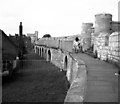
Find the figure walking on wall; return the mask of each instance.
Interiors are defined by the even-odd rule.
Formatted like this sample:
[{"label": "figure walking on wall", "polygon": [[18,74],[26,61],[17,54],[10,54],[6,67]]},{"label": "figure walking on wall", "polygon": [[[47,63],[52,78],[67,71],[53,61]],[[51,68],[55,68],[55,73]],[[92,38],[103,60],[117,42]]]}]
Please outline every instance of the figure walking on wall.
[{"label": "figure walking on wall", "polygon": [[73,48],[76,54],[79,50],[79,38],[77,36],[73,42]]}]

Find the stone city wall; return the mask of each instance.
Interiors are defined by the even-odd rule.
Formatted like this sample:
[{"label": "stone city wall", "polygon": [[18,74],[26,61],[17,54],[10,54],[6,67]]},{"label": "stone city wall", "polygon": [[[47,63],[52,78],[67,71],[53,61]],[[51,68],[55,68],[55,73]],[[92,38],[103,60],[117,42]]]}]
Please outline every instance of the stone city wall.
[{"label": "stone city wall", "polygon": [[108,58],[109,61],[114,63],[118,65],[120,68],[120,32],[116,32],[112,33],[109,37],[109,45]]},{"label": "stone city wall", "polygon": [[[48,61],[49,61],[61,69],[61,70],[66,71],[66,76],[68,80],[70,83],[70,87],[67,93],[65,100],[65,102],[83,102],[84,100],[85,91],[86,87],[87,79],[86,66],[84,62],[82,60],[78,59],[77,58],[73,52],[73,40],[69,40],[66,38],[41,38],[43,39],[39,39],[37,43],[36,42],[35,52],[42,56],[43,57]],[[118,32],[113,32],[117,30],[118,30],[116,24],[117,23],[112,23],[112,16],[111,14],[98,14],[96,15],[95,16],[95,26],[94,31],[95,32],[91,31],[93,24],[83,24],[83,29],[81,37],[85,36],[84,37],[83,42],[81,38],[82,44],[87,44],[86,43],[88,44],[82,47],[88,46],[90,48],[93,44],[94,46],[93,53],[100,59],[114,63],[120,66],[120,33]],[[112,27],[116,26],[115,28]],[[88,49],[87,47],[86,50]]]},{"label": "stone city wall", "polygon": [[73,50],[72,51],[73,47],[73,40],[69,40],[65,39],[67,40],[55,38],[40,38],[42,39],[38,39],[40,40],[35,44],[48,47],[53,48],[61,49],[68,52],[72,52]]},{"label": "stone city wall", "polygon": [[101,59],[102,60],[107,60],[108,48],[108,42],[109,40],[108,39],[110,34],[106,33],[101,33],[95,38],[94,47],[94,54],[96,50],[97,52],[97,57]]},{"label": "stone city wall", "polygon": [[113,32],[120,31],[120,22],[114,21],[111,22],[112,30]]},{"label": "stone city wall", "polygon": [[94,33],[91,34],[91,45],[94,45],[94,49],[93,52],[95,55],[97,57],[102,60],[108,61],[116,64],[119,66],[120,66],[120,31],[119,33],[120,29],[120,22],[112,21],[112,15],[107,13],[108,14],[104,13],[106,14],[99,14],[95,15],[95,26]]},{"label": "stone city wall", "polygon": [[82,23],[81,34],[81,44],[84,51],[88,50],[89,48],[90,50],[91,44],[91,35],[92,31],[93,23]]},{"label": "stone city wall", "polygon": [[112,34],[106,33],[100,33],[98,37],[97,36],[94,44],[94,54],[96,50],[97,53],[97,57],[101,59],[102,60],[108,61],[113,63],[119,66],[120,66],[120,33],[118,32],[113,32]]},{"label": "stone city wall", "polygon": [[61,42],[60,48],[56,48],[56,45],[54,48],[53,46],[47,47],[50,45],[45,45],[45,43],[43,47],[43,41],[41,46],[41,44],[35,46],[35,52],[40,55],[46,59],[46,61],[49,61],[58,67],[62,70],[66,72],[66,76],[70,84],[70,87],[68,91],[65,99],[65,103],[68,102],[83,102],[85,93],[86,81],[87,81],[86,77],[87,79],[86,72],[86,68],[85,63],[81,60],[82,61],[78,61],[77,57],[76,59],[72,52],[72,49],[69,48],[72,48],[72,42],[70,41],[65,41],[65,39],[63,43],[63,39]]}]

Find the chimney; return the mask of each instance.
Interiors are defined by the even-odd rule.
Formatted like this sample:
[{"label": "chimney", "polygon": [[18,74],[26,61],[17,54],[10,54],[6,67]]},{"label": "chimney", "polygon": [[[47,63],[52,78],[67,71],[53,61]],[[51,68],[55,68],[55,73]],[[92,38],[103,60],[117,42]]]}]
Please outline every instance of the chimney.
[{"label": "chimney", "polygon": [[23,32],[22,34],[23,29],[22,22],[20,22],[19,29],[19,35],[22,36]]}]

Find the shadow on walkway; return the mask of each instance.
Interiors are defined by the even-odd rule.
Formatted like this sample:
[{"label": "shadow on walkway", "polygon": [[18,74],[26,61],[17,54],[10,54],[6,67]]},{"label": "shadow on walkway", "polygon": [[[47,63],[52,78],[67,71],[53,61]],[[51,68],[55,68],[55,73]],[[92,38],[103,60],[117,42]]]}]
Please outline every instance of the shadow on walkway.
[{"label": "shadow on walkway", "polygon": [[3,86],[2,90],[3,96],[2,98],[3,102],[61,102],[63,103],[67,92],[69,83],[64,73],[59,71],[60,69],[55,66],[52,64],[47,62],[37,55],[31,53],[27,55],[25,55],[23,62],[23,68],[21,69],[10,78],[5,78],[3,81]]}]

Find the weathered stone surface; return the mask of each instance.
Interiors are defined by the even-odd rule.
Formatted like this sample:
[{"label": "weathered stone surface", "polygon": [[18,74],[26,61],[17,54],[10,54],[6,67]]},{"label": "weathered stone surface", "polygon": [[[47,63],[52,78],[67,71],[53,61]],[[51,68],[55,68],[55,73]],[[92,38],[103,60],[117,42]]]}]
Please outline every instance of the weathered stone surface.
[{"label": "weathered stone surface", "polygon": [[[52,47],[48,48],[43,46],[41,47],[42,49],[40,50],[43,50],[42,53],[36,52],[40,54],[38,55],[42,55],[42,57],[46,58],[47,61],[50,61],[58,67],[64,71],[66,71],[66,76],[68,80],[70,83],[71,84],[65,99],[65,102],[83,102],[85,93],[86,85],[87,78],[86,73],[86,67],[84,61],[81,60],[76,57],[73,56],[75,55],[70,54],[69,51],[66,50],[67,46],[66,48],[64,45],[63,50],[51,48]],[[64,43],[64,44],[68,44],[70,42],[66,43],[68,42]],[[72,44],[71,45],[72,47]]]},{"label": "weathered stone surface", "polygon": [[68,102],[74,102],[72,103],[77,102],[83,102],[83,97],[78,94],[69,94],[66,96],[65,103],[66,104]]},{"label": "weathered stone surface", "polygon": [[[47,48],[47,50],[50,50],[51,54],[51,62],[62,69],[66,71],[67,71],[66,75],[70,83],[71,84],[66,96],[65,100],[65,104],[67,102],[83,102],[84,100],[89,102],[90,101],[100,101],[99,98],[102,98],[102,101],[116,101],[117,97],[117,95],[115,94],[113,94],[117,92],[117,87],[113,88],[115,87],[113,85],[117,86],[117,82],[116,78],[113,73],[114,73],[115,70],[111,70],[115,68],[113,68],[107,63],[106,63],[102,61],[89,58],[90,62],[88,60],[87,56],[86,56],[83,54],[68,54],[70,53],[66,51],[62,51],[59,49]],[[103,98],[106,96],[102,96],[104,91],[107,97],[108,98]],[[103,68],[105,65],[106,69]],[[87,65],[85,64],[86,61]],[[45,47],[44,49],[46,49]],[[109,84],[108,82],[109,80]],[[84,61],[85,59],[85,62]],[[111,94],[113,95],[110,95]]]},{"label": "weathered stone surface", "polygon": [[72,77],[71,75],[72,78],[71,85],[67,93],[67,95],[65,99],[65,102],[83,102],[84,100],[85,93],[87,81],[87,76],[85,63],[81,60],[73,56],[71,57],[74,57],[75,60],[73,62],[73,68],[74,70],[72,72]]},{"label": "weathered stone surface", "polygon": [[62,69],[64,68],[64,63],[63,65],[64,61],[63,59],[64,55],[60,50],[53,49],[51,50],[52,58],[51,62],[57,66],[58,67]]},{"label": "weathered stone surface", "polygon": [[87,72],[88,70],[87,77],[87,88],[85,96],[85,102],[117,102],[118,100],[118,78],[114,75],[118,70],[118,68],[113,65],[110,64],[100,60],[96,59],[93,58],[85,54],[79,54],[79,58],[81,58],[87,65]]},{"label": "weathered stone surface", "polygon": [[120,33],[119,32],[115,32],[111,34],[109,38],[109,46],[108,57],[108,61],[109,61],[118,65],[119,67],[120,57]]},{"label": "weathered stone surface", "polygon": [[69,52],[72,52],[73,46],[73,41],[71,41],[65,40],[67,41],[62,41],[60,47],[61,49]]}]

